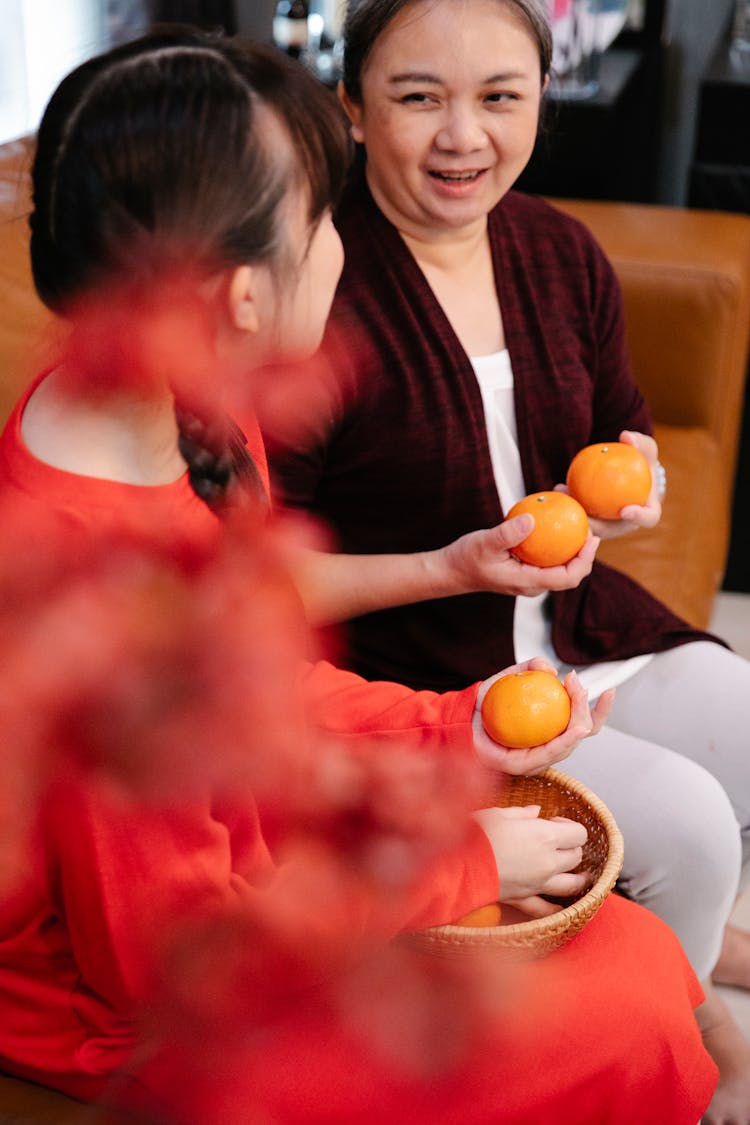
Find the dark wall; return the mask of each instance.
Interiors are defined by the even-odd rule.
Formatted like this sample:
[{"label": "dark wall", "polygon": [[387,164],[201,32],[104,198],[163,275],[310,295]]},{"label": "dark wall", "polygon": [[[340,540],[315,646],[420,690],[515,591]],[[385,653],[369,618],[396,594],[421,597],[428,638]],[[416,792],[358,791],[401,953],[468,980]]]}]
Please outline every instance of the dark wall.
[{"label": "dark wall", "polygon": [[237,30],[236,25],[234,0],[147,0],[146,8],[149,19],[153,22],[184,22],[209,29],[222,26],[228,33],[233,33]]},{"label": "dark wall", "polygon": [[263,41],[272,41],[272,25],[275,6],[275,0],[235,0],[235,10],[238,32]]}]

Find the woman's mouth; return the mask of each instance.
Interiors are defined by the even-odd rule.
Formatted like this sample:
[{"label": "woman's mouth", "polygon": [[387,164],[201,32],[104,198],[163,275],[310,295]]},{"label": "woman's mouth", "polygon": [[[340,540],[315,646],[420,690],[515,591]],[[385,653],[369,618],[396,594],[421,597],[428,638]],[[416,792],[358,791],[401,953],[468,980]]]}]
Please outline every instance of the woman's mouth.
[{"label": "woman's mouth", "polygon": [[433,169],[428,171],[429,176],[442,182],[450,184],[470,183],[477,180],[487,169],[478,169],[462,171],[457,171],[437,170]]}]

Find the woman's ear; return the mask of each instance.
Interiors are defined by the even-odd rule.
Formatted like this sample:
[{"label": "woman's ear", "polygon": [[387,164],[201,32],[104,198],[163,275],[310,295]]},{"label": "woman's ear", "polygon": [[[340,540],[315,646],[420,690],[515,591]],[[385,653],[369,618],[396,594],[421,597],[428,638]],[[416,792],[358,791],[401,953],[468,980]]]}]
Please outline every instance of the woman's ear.
[{"label": "woman's ear", "polygon": [[362,127],[362,106],[351,99],[344,87],[343,82],[339,81],[337,88],[337,95],[340,102],[351,123],[351,135],[354,141],[361,144],[364,143],[364,133]]},{"label": "woman's ear", "polygon": [[228,290],[228,303],[231,322],[238,329],[245,332],[256,333],[260,326],[260,322],[255,283],[256,279],[252,266],[244,265],[235,268],[230,276]]}]

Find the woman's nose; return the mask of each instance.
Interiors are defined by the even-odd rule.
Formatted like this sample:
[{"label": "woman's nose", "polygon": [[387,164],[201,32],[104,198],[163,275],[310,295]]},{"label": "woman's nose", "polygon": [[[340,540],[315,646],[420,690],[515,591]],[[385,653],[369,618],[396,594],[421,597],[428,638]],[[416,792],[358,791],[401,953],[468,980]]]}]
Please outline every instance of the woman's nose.
[{"label": "woman's nose", "polygon": [[439,150],[466,153],[475,151],[483,147],[486,141],[485,133],[479,122],[475,113],[470,108],[456,107],[449,110],[436,136],[435,143]]}]

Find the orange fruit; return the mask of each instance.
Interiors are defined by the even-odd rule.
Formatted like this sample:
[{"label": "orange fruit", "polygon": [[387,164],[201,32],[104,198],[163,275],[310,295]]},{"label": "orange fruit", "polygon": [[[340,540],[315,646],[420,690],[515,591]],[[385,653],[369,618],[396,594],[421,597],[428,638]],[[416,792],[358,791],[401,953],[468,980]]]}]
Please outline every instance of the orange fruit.
[{"label": "orange fruit", "polygon": [[652,487],[651,470],[647,459],[639,450],[628,444],[620,442],[591,444],[577,453],[569,466],[566,483],[571,495],[579,501],[590,516],[603,519],[617,519],[622,508],[629,504],[642,505],[646,503]]},{"label": "orange fruit", "polygon": [[560,735],[569,725],[571,710],[570,698],[563,684],[554,674],[543,670],[528,670],[506,674],[490,685],[481,705],[481,716],[485,730],[494,741],[507,748],[513,749],[528,748],[541,745]]},{"label": "orange fruit", "polygon": [[534,517],[535,527],[528,537],[511,550],[522,562],[541,567],[546,567],[566,564],[578,553],[589,535],[588,519],[585,510],[577,500],[563,492],[543,491],[531,494],[516,503],[507,514],[506,518],[528,513]]},{"label": "orange fruit", "polygon": [[500,924],[501,918],[501,906],[499,902],[494,902],[471,911],[453,923],[454,925],[468,927],[479,927],[496,926]]}]

